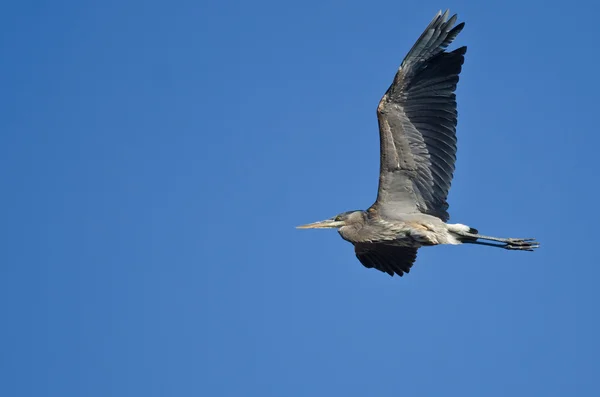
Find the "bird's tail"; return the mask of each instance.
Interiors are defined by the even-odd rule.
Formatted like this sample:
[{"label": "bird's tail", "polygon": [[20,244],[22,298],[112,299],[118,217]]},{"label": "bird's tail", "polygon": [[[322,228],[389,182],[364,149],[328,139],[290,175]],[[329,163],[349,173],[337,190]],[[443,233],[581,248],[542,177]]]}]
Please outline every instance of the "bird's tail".
[{"label": "bird's tail", "polygon": [[455,243],[461,243],[472,242],[477,240],[478,230],[469,226],[462,224],[447,224],[448,231],[451,235],[457,242]]},{"label": "bird's tail", "polygon": [[[460,241],[464,243],[472,242],[477,240],[477,237],[474,237],[462,235],[459,235],[455,237]],[[478,235],[479,233],[479,231],[477,229],[469,227],[467,234]]]}]

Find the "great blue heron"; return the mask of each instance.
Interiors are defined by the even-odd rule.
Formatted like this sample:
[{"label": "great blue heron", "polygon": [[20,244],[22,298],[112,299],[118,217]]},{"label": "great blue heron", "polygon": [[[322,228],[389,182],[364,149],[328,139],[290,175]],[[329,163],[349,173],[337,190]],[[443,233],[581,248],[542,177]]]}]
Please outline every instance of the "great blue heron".
[{"label": "great blue heron", "polygon": [[512,250],[532,251],[540,245],[532,238],[500,238],[481,235],[476,229],[462,224],[449,224],[447,197],[455,168],[457,111],[455,92],[466,51],[464,46],[450,52],[444,51],[463,29],[465,23],[455,24],[457,15],[448,18],[448,13],[439,11],[405,57],[391,85],[379,103],[377,110],[380,134],[380,173],[377,200],[367,211],[347,211],[330,219],[297,227],[302,229],[317,228],[337,228],[342,238],[353,244],[357,258],[366,268],[375,268],[391,275],[408,273],[416,258],[418,247],[442,244],[480,244]]}]

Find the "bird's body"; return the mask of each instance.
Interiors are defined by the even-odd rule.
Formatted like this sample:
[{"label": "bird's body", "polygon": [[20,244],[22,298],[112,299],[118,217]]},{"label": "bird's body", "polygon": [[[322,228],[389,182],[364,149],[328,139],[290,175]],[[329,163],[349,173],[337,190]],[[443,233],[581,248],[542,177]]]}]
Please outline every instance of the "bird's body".
[{"label": "bird's body", "polygon": [[[342,238],[354,244],[356,255],[363,265],[401,276],[409,271],[416,257],[417,249],[423,246],[469,243],[494,246],[514,250],[533,250],[539,244],[531,239],[498,238],[480,235],[477,230],[465,225],[445,223],[449,220],[447,198],[454,172],[457,146],[456,132],[457,116],[455,92],[467,47],[462,47],[450,52],[444,51],[464,27],[464,22],[455,26],[456,14],[448,19],[447,11],[438,13],[405,57],[392,83],[377,107],[380,136],[380,174],[377,201],[366,211],[352,211],[343,213],[331,219],[303,226],[299,228],[337,228]],[[484,242],[480,240],[496,241],[502,244]]]},{"label": "bird's body", "polygon": [[350,222],[338,229],[343,239],[352,243],[373,243],[378,242],[393,246],[410,247],[418,248],[422,246],[445,244],[462,244],[456,232],[467,232],[472,229],[466,225],[456,224],[447,224],[437,217],[425,214],[401,214],[393,219],[386,219],[379,216],[373,207],[367,211],[357,211],[350,213]]}]

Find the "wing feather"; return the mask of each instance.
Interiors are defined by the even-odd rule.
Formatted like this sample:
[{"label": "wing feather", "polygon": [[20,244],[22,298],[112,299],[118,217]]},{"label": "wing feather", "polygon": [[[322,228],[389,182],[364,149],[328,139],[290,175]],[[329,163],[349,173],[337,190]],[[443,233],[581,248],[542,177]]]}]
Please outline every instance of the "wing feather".
[{"label": "wing feather", "polygon": [[436,216],[445,221],[449,219],[447,199],[455,168],[457,144],[456,136],[457,114],[455,92],[467,47],[461,47],[451,52],[444,51],[464,27],[464,22],[455,26],[457,15],[448,18],[449,11],[437,14],[405,57],[390,87],[380,102],[377,111],[380,130],[381,158],[378,198],[375,204],[384,215],[391,216],[400,213],[420,212]]},{"label": "wing feather", "polygon": [[395,274],[402,276],[406,273],[409,273],[417,255],[417,248],[393,246],[381,244],[361,243],[355,244],[355,253],[360,262],[367,268],[374,268],[383,272],[388,273],[391,277]]}]

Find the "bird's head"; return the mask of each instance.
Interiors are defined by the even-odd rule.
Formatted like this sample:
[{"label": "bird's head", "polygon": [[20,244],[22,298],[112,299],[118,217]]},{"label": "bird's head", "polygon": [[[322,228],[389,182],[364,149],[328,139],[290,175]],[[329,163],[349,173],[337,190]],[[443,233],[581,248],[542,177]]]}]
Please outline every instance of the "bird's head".
[{"label": "bird's head", "polygon": [[364,211],[347,211],[349,212],[344,212],[332,218],[317,222],[299,226],[296,227],[299,229],[329,228],[336,228],[338,229],[342,227],[364,222]]}]

